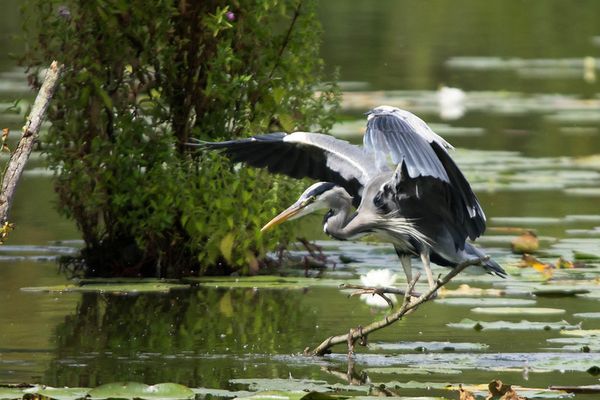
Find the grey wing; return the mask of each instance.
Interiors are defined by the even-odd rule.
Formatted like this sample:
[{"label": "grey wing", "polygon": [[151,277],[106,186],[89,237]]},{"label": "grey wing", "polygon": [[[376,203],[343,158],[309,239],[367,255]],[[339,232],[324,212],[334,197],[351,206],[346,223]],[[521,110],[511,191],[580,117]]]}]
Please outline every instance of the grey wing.
[{"label": "grey wing", "polygon": [[450,198],[450,204],[451,210],[455,223],[463,226],[468,237],[473,240],[480,236],[484,233],[486,226],[486,218],[482,208],[477,197],[463,174],[447,152],[436,143],[434,142],[432,146],[449,177],[449,183],[445,184]]},{"label": "grey wing", "polygon": [[275,133],[260,135],[245,139],[220,142],[199,142],[198,146],[211,149],[219,149],[235,162],[243,162],[255,167],[266,168],[271,172],[283,174],[295,178],[302,178],[307,177],[318,180],[332,182],[344,187],[354,198],[355,206],[360,203],[362,189],[371,178],[372,158],[360,148],[349,143],[324,134],[304,132],[295,132],[288,135],[284,133]]},{"label": "grey wing", "polygon": [[370,112],[364,139],[364,145],[366,150],[372,153],[379,163],[386,162],[388,155],[396,166],[404,161],[410,178],[415,178],[419,176],[431,176],[449,182],[449,177],[438,157],[430,145],[435,142],[445,148],[451,148],[450,144],[436,134],[419,118],[407,111],[396,109],[392,112],[386,111],[381,111],[377,108]]},{"label": "grey wing", "polygon": [[[462,187],[458,189],[451,184],[429,176],[413,178],[409,176],[406,164],[401,162],[390,180],[382,186],[374,199],[374,203],[384,212],[399,212],[406,218],[415,220],[419,230],[435,242],[446,242],[449,238],[454,244],[455,249],[460,250],[464,249],[466,238],[474,240],[485,231],[485,217],[477,199],[469,187]],[[451,182],[457,182],[459,173],[464,183],[468,184],[458,169],[451,169],[449,174]]]}]

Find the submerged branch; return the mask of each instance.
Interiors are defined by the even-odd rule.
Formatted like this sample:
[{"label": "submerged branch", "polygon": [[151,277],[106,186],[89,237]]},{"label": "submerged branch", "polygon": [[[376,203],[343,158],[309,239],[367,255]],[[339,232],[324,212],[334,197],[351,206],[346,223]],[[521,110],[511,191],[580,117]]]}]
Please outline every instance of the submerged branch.
[{"label": "submerged branch", "polygon": [[[372,323],[363,327],[359,327],[355,329],[351,329],[349,333],[330,337],[325,340],[313,350],[305,350],[305,354],[315,356],[321,356],[327,353],[332,346],[347,342],[350,350],[354,343],[359,339],[366,344],[366,336],[371,333],[386,327],[401,319],[405,315],[413,311],[422,304],[434,298],[435,293],[455,276],[469,266],[480,264],[490,257],[486,257],[465,261],[454,268],[446,275],[442,278],[437,280],[434,285],[428,291],[411,301],[411,294],[420,276],[418,273],[409,284],[404,294],[403,303],[397,311],[388,315],[383,319]],[[388,293],[400,293],[395,288]]]}]

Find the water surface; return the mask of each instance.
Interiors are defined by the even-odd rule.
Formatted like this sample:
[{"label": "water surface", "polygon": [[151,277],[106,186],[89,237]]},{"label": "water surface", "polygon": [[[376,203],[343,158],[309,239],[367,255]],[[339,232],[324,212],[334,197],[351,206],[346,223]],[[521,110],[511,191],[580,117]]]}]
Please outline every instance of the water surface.
[{"label": "water surface", "polygon": [[[363,1],[327,0],[318,5],[324,32],[323,55],[329,72],[339,66],[342,85],[349,92],[344,98],[343,122],[334,128],[335,134],[359,142],[364,110],[383,102],[415,111],[458,148],[454,156],[473,184],[487,214],[491,230],[479,242],[514,275],[507,281],[465,275],[450,287],[465,283],[475,287],[505,290],[507,298],[534,301],[530,306],[565,310],[558,316],[487,315],[470,311],[479,304],[431,303],[391,328],[370,336],[371,349],[358,348],[355,374],[374,382],[402,382],[401,395],[441,395],[456,399],[456,393],[424,390],[424,383],[413,388],[407,382],[485,383],[494,379],[529,387],[598,384],[598,376],[586,371],[600,365],[598,339],[573,336],[557,330],[476,330],[447,326],[468,319],[484,323],[493,321],[559,323],[588,330],[600,328],[600,320],[574,315],[599,311],[598,264],[588,260],[589,268],[557,272],[546,286],[585,287],[590,293],[574,297],[536,297],[530,292],[545,279],[541,273],[516,268],[519,256],[510,254],[510,236],[493,228],[514,227],[535,229],[542,240],[542,261],[555,262],[559,255],[572,260],[576,251],[600,256],[600,159],[599,72],[600,2],[534,1]],[[200,287],[166,294],[115,295],[104,293],[30,293],[19,288],[65,283],[65,277],[57,271],[55,256],[77,250],[79,236],[72,223],[58,216],[52,207],[56,200],[40,154],[35,154],[19,187],[12,214],[17,227],[0,256],[0,382],[39,382],[56,386],[94,386],[112,381],[131,380],[152,383],[171,381],[195,387],[245,389],[231,378],[301,378],[343,383],[347,368],[344,346],[336,347],[334,355],[317,359],[300,356],[305,347],[313,347],[327,337],[382,317],[384,313],[334,287],[281,290]],[[389,268],[403,276],[392,250],[382,245],[326,243],[332,261],[342,253],[357,260],[326,272],[336,282],[355,278],[373,268]],[[31,100],[22,71],[11,58],[0,58],[0,103],[6,106],[19,97]],[[0,53],[20,52],[18,8],[21,1],[4,1],[5,29],[0,41]],[[441,84],[462,89],[465,94],[462,117],[443,119],[437,93]],[[23,123],[21,116],[0,114],[0,124],[18,132]],[[303,228],[320,238],[320,217],[304,223]],[[381,367],[410,367],[408,374],[385,373]]]}]

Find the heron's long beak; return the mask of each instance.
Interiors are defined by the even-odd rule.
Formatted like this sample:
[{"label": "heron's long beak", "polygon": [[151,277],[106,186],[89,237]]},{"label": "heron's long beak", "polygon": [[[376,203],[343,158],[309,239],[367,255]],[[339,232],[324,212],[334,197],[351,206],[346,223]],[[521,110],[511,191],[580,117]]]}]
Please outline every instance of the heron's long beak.
[{"label": "heron's long beak", "polygon": [[261,228],[261,232],[266,231],[288,220],[298,214],[306,205],[301,203],[295,203],[275,217],[264,226]]}]

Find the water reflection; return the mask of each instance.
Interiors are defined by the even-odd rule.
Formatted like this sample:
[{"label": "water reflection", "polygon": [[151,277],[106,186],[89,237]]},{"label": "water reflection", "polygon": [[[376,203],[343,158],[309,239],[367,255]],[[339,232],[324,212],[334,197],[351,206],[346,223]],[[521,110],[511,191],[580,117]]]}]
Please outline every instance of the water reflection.
[{"label": "water reflection", "polygon": [[[325,33],[322,51],[328,69],[340,68],[341,79],[346,81],[344,102],[363,100],[360,106],[350,107],[361,120],[351,127],[357,142],[364,129],[364,117],[357,115],[373,105],[396,102],[417,113],[458,148],[482,149],[481,153],[458,151],[456,157],[474,184],[492,227],[511,225],[535,229],[544,240],[541,247],[553,255],[545,261],[555,261],[559,254],[571,260],[575,250],[595,255],[600,252],[597,188],[600,183],[598,157],[578,158],[600,153],[599,103],[600,1],[582,0],[575,6],[568,0],[521,1],[433,0],[426,2],[415,0],[329,0],[317,2]],[[116,380],[133,380],[151,383],[170,381],[195,386],[230,388],[229,378],[317,378],[343,382],[348,376],[360,383],[364,376],[347,370],[344,346],[335,349],[340,354],[321,360],[291,356],[331,335],[381,317],[369,306],[334,289],[312,289],[308,292],[201,289],[164,295],[114,296],[95,294],[36,294],[19,292],[20,287],[64,283],[54,264],[33,262],[31,257],[19,261],[6,251],[0,255],[12,258],[0,265],[0,381],[43,383],[58,386],[92,386]],[[556,331],[519,332],[460,330],[446,326],[470,317],[493,322],[497,317],[472,315],[470,307],[432,303],[391,329],[373,336],[373,347],[357,358],[358,372],[369,366],[419,367],[432,359],[465,369],[461,377],[369,374],[373,383],[400,380],[486,382],[494,378],[525,385],[524,366],[548,366],[547,357],[556,356],[552,372],[530,373],[528,385],[545,387],[551,384],[596,384],[598,379],[583,370],[597,364],[598,346],[568,338]],[[54,213],[51,180],[38,174],[22,178],[12,214],[17,226],[8,244],[47,245],[49,241],[79,238],[74,225]],[[373,268],[401,268],[392,249],[334,243],[358,261],[343,273],[360,275]],[[0,103],[8,106],[20,97],[29,97],[23,75],[11,58],[0,58]],[[532,298],[536,306],[566,309],[565,319],[571,324],[582,322],[574,315],[598,312],[597,289],[594,297]],[[20,31],[18,8],[25,0],[3,1],[4,26],[0,41],[1,54],[18,53],[23,43],[11,37]],[[465,94],[456,120],[439,115],[445,100],[437,97],[441,84],[461,89]],[[480,240],[494,256],[509,264],[517,260],[501,236],[488,235]],[[13,115],[0,114],[0,128],[7,126],[18,132],[23,121]],[[444,347],[432,350],[432,343],[468,343],[470,348],[446,354]],[[494,370],[503,352],[510,358],[512,369]],[[599,319],[583,320],[584,329],[600,329]],[[36,152],[28,167],[43,167],[43,161]],[[582,270],[587,279],[597,278],[599,272]],[[320,219],[303,222],[320,230]],[[565,374],[565,360],[578,364]],[[590,345],[591,353],[580,354],[581,345]],[[491,280],[484,287],[503,285]],[[522,288],[533,285],[523,277]],[[559,319],[536,317],[537,322]],[[473,285],[467,275],[459,278]]]},{"label": "water reflection", "polygon": [[305,336],[297,334],[315,325],[314,318],[303,303],[304,291],[275,291],[246,289],[232,290],[199,289],[188,291],[179,291],[166,295],[147,294],[134,296],[107,295],[92,293],[83,294],[74,314],[68,315],[55,331],[56,345],[55,358],[42,381],[61,386],[94,386],[108,382],[128,380],[147,382],[178,382],[194,386],[223,387],[243,362],[247,354],[267,354],[293,352],[303,348]]}]

